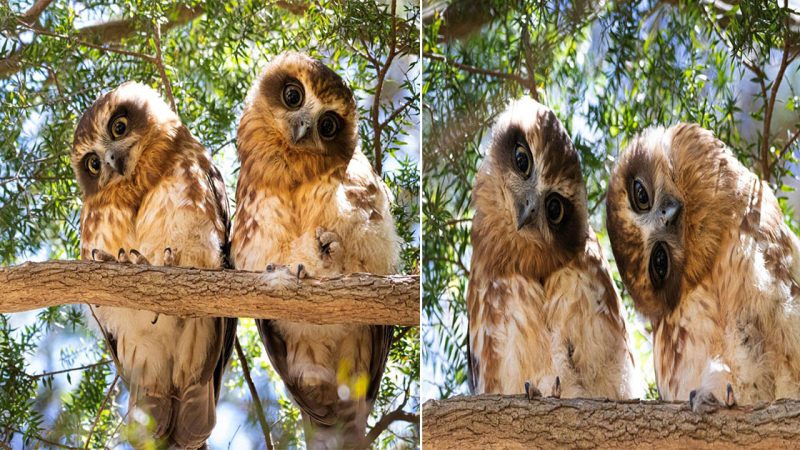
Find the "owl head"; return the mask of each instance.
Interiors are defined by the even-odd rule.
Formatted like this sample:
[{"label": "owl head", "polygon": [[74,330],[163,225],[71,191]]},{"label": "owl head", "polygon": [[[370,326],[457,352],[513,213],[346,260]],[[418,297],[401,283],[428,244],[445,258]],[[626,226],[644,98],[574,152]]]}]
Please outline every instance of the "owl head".
[{"label": "owl head", "polygon": [[[254,83],[248,95],[238,132],[239,152],[244,167],[252,159],[291,162],[277,171],[284,173],[298,167],[308,169],[312,176],[332,167],[346,166],[352,157],[357,145],[357,109],[353,94],[342,78],[320,61],[299,53],[289,52],[277,56],[270,62]],[[306,161],[309,165],[305,168],[301,161]]]},{"label": "owl head", "polygon": [[[136,82],[126,82],[115,89],[100,96],[82,116],[75,131],[71,156],[71,163],[84,196],[88,197],[101,193],[114,186],[137,183],[142,173],[143,160],[149,159],[149,163],[155,162],[155,154],[166,147],[181,127],[180,119],[153,89]],[[160,173],[157,169],[149,173]]]},{"label": "owl head", "polygon": [[740,195],[745,187],[741,182],[752,179],[731,153],[711,132],[693,124],[680,124],[669,128],[653,128],[634,138],[622,153],[610,179],[607,200],[607,226],[612,249],[621,275],[632,296],[638,310],[652,320],[677,306],[685,289],[694,287],[709,271],[726,231],[733,225],[744,195]]},{"label": "owl head", "polygon": [[586,191],[581,171],[579,157],[565,129],[552,110],[527,97],[510,103],[507,109],[496,121],[484,160],[476,176],[476,183],[473,192],[473,204],[476,210],[472,229],[473,261],[492,262],[485,269],[498,275],[513,273],[534,277],[544,277],[564,264],[584,249],[588,228]]}]

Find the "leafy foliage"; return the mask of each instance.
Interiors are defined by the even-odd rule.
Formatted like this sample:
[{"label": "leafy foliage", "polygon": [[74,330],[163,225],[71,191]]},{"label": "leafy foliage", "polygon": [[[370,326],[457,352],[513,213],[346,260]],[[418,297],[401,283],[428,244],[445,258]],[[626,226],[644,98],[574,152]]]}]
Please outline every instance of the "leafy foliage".
[{"label": "leafy foliage", "polygon": [[[412,2],[357,1],[264,2],[251,0],[164,2],[143,1],[35,2],[47,6],[37,14],[27,1],[12,0],[0,6],[0,261],[7,265],[33,259],[78,257],[79,192],[68,161],[76,121],[99,95],[127,80],[137,80],[163,91],[170,85],[178,113],[191,132],[211,151],[228,184],[231,202],[238,168],[235,149],[236,128],[248,87],[268,59],[283,51],[296,49],[323,60],[344,77],[356,94],[361,120],[359,128],[363,150],[383,175],[398,201],[393,211],[402,238],[404,271],[419,272],[418,185],[419,8]],[[126,433],[121,424],[126,411],[126,390],[121,382],[109,393],[116,372],[77,308],[61,307],[40,312],[0,316],[0,439],[15,445],[83,446],[92,429],[91,447],[117,445]],[[244,321],[238,331],[277,445],[295,447],[302,442],[300,418],[262,352],[252,321]],[[234,355],[220,409],[220,417],[211,444],[258,448],[265,444],[253,408],[244,397],[250,395]],[[401,330],[371,423],[402,402],[411,412],[418,411],[419,330]],[[413,425],[397,423],[381,436],[380,447],[417,446],[419,432]],[[79,370],[37,377],[25,371],[84,366]],[[158,49],[163,60],[164,78],[159,70]]]},{"label": "leafy foliage", "polygon": [[[798,41],[788,9],[777,2],[741,1],[726,10],[713,3],[678,1],[612,2],[482,1],[475,3],[453,0],[424,7],[423,56],[426,60],[423,89],[424,159],[423,190],[423,398],[438,398],[466,392],[466,349],[467,329],[465,299],[470,259],[471,188],[492,121],[510,99],[529,93],[554,110],[569,132],[579,152],[587,188],[592,226],[611,257],[604,225],[606,183],[617,154],[635,134],[650,126],[668,126],[681,121],[696,122],[712,130],[731,147],[740,160],[776,188],[789,225],[795,228],[793,188],[798,170],[796,157],[798,121],[792,85],[796,81]],[[635,313],[617,273],[613,274],[623,297],[640,368],[651,386],[649,397],[655,397],[649,329]],[[490,12],[480,16],[473,9]]]}]

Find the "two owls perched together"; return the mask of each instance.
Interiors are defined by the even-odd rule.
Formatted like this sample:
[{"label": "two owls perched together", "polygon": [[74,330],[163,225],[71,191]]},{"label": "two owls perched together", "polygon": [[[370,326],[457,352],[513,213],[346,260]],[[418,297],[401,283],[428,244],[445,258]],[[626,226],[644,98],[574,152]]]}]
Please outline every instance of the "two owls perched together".
[{"label": "two owls perched together", "polygon": [[[621,154],[607,186],[607,228],[617,267],[638,311],[650,321],[654,330],[653,349],[657,385],[662,400],[688,400],[695,411],[710,411],[719,407],[800,396],[800,241],[785,223],[773,191],[740,163],[714,134],[695,125],[682,124],[666,129],[654,128],[637,137]],[[601,248],[588,222],[587,197],[578,156],[565,130],[552,111],[528,98],[513,102],[497,122],[473,191],[472,264],[468,296],[470,372],[474,392],[516,394],[525,389],[529,396],[602,397],[617,399],[642,397],[642,385],[634,370],[620,299]]]},{"label": "two owls perched together", "polygon": [[[126,83],[100,97],[82,117],[76,130],[70,159],[84,197],[81,215],[81,257],[87,259],[148,264],[267,271],[279,281],[289,276],[333,276],[349,272],[395,273],[399,265],[399,242],[390,211],[390,193],[357,146],[357,112],[353,93],[336,73],[318,61],[294,52],[277,56],[252,85],[238,129],[238,153],[241,164],[232,233],[225,184],[207,152],[154,90],[137,83]],[[182,449],[203,447],[216,422],[215,408],[220,394],[222,373],[233,349],[237,320],[229,318],[184,319],[124,308],[90,306],[90,311],[105,337],[119,372],[130,388],[129,409],[141,408],[155,420],[154,437]],[[367,419],[377,394],[391,344],[392,326],[315,325],[277,320],[257,320],[257,326],[273,366],[302,412],[310,448],[361,446]],[[348,381],[367,377],[366,395],[341,396],[338,387],[343,368]]]}]

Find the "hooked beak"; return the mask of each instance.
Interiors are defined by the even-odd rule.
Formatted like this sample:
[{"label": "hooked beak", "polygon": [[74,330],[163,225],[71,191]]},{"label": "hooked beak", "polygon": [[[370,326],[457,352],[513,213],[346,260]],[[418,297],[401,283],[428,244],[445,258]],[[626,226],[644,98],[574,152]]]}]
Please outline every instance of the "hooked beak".
[{"label": "hooked beak", "polygon": [[122,152],[116,152],[112,150],[106,153],[106,163],[116,171],[119,175],[124,175],[126,167],[127,155]]},{"label": "hooked beak", "polygon": [[667,195],[662,201],[658,211],[658,216],[662,226],[666,227],[670,225],[674,224],[681,211],[683,206],[681,202],[675,198],[669,195]]},{"label": "hooked beak", "polygon": [[529,194],[517,204],[517,231],[521,230],[526,225],[532,222],[538,204],[537,200],[533,194]]},{"label": "hooked beak", "polygon": [[292,143],[296,144],[299,142],[307,135],[311,125],[311,120],[306,114],[302,114],[293,120],[291,124],[292,139]]}]

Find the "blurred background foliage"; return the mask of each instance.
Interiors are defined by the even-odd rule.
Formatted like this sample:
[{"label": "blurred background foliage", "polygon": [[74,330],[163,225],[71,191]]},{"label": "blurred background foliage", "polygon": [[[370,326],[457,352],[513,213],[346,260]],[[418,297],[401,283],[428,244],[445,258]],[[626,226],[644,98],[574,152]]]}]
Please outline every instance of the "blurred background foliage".
[{"label": "blurred background foliage", "polygon": [[[419,272],[419,36],[420,8],[416,2],[404,0],[237,1],[194,2],[5,0],[0,3],[0,262],[5,265],[31,260],[78,257],[79,192],[70,167],[68,157],[77,120],[100,94],[128,80],[137,80],[165,92],[170,86],[179,115],[190,130],[212,153],[227,182],[231,203],[238,169],[235,146],[236,126],[250,83],[272,56],[289,49],[308,53],[332,66],[353,87],[360,110],[360,133],[362,148],[394,192],[397,204],[393,211],[403,240],[404,272]],[[115,371],[104,345],[89,328],[78,307],[66,306],[0,317],[0,448],[124,448],[127,394],[122,382],[115,383]],[[398,328],[385,379],[371,419],[377,448],[418,447],[419,431],[415,423],[419,407],[419,328]],[[252,320],[242,320],[238,335],[251,370],[276,448],[303,446],[299,414],[287,398],[286,391],[267,361]],[[226,377],[211,448],[266,448],[265,439],[255,413],[257,408],[243,379],[241,362],[234,356]]]},{"label": "blurred background foliage", "polygon": [[[797,232],[798,139],[800,135],[798,55],[800,48],[800,2],[780,0],[705,1],[661,0],[633,1],[542,1],[454,0],[423,3],[423,212],[423,400],[468,393],[466,359],[467,324],[465,302],[470,262],[471,188],[493,120],[510,99],[529,94],[553,109],[567,128],[581,156],[592,224],[605,248],[605,256],[612,258],[605,227],[605,197],[607,178],[619,152],[635,134],[650,126],[675,124],[680,121],[696,122],[711,130],[733,149],[738,158],[775,189],[790,225]],[[614,278],[623,296],[639,369],[650,385],[649,398],[657,398],[652,362],[650,329],[634,312],[631,300],[615,272]]]}]

